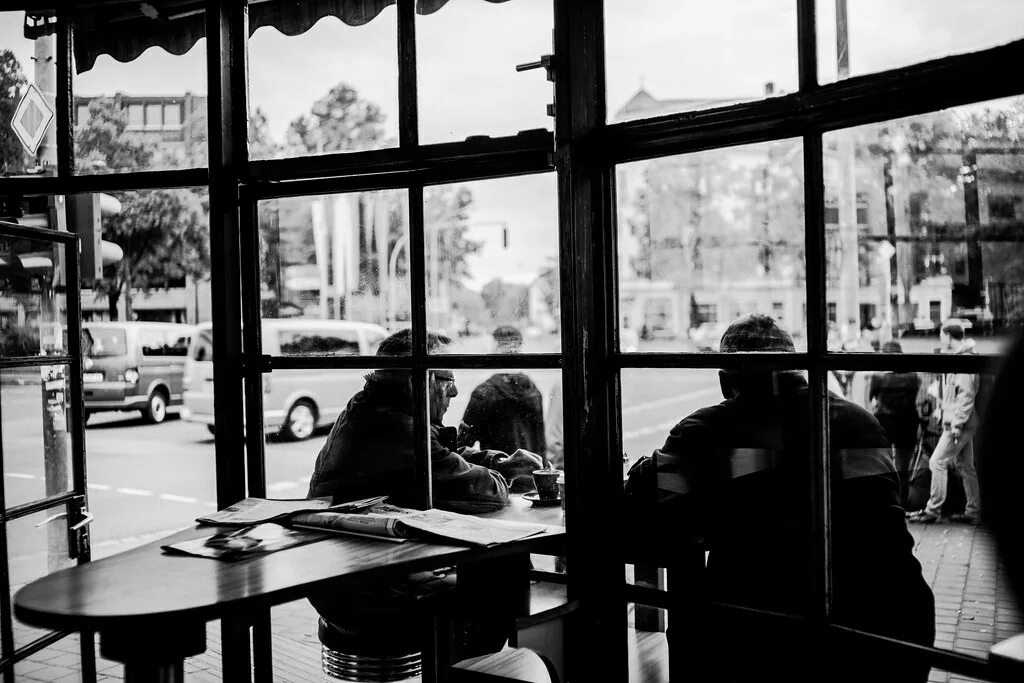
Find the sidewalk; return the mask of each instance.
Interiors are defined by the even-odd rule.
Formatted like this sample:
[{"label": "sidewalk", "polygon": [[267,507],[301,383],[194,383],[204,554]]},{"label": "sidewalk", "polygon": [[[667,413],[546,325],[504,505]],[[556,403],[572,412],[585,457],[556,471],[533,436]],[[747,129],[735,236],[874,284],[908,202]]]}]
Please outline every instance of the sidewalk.
[{"label": "sidewalk", "polygon": [[[1024,630],[1021,610],[1015,603],[1003,568],[995,556],[995,542],[990,533],[982,527],[946,523],[909,526],[916,542],[914,551],[921,562],[924,575],[936,595],[936,646],[975,656],[985,656],[991,645]],[[276,607],[272,611],[274,680],[289,683],[332,680],[320,672],[320,644],[316,636],[317,614],[304,599]],[[80,680],[77,636],[71,636],[14,667],[19,680],[72,682]],[[210,683],[221,680],[219,623],[214,622],[207,625],[207,651],[185,661],[186,680],[195,683]],[[121,666],[99,658],[97,668],[99,681],[122,680]],[[956,683],[972,680],[934,670],[929,682]],[[658,672],[668,670],[666,666],[649,669]]]}]

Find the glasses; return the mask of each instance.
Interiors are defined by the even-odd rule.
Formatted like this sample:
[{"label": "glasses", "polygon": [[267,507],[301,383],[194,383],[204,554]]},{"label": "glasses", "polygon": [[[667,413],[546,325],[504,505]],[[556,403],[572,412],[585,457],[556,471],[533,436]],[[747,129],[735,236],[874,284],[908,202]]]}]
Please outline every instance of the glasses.
[{"label": "glasses", "polygon": [[452,373],[438,374],[440,373],[432,373],[432,379],[442,385],[447,389],[454,385],[456,380]]}]

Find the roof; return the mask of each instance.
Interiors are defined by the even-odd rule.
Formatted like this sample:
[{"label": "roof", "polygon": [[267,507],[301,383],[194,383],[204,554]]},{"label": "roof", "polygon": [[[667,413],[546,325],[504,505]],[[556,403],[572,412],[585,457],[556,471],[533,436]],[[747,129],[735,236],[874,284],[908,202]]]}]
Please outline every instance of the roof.
[{"label": "roof", "polygon": [[717,97],[662,99],[657,99],[642,86],[616,113],[613,120],[618,122],[684,112],[695,111],[725,106],[758,99],[750,96],[721,98]]}]

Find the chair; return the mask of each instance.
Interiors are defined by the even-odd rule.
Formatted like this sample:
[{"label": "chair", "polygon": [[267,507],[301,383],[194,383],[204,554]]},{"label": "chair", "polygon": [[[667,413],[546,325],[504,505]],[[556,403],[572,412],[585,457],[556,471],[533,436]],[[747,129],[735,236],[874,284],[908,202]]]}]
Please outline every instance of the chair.
[{"label": "chair", "polygon": [[500,652],[462,661],[454,665],[449,671],[449,678],[452,683],[499,683],[508,682],[537,683],[557,683],[561,680],[554,666],[548,658],[528,648],[519,647],[504,650]]}]

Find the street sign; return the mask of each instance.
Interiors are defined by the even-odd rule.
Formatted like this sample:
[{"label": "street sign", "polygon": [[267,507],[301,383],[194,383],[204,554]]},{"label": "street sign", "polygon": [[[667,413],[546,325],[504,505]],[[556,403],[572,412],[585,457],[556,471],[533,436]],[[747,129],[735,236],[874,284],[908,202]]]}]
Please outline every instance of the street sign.
[{"label": "street sign", "polygon": [[47,130],[54,118],[55,112],[46,99],[34,84],[29,84],[26,91],[16,109],[11,121],[11,126],[21,142],[30,155],[34,155],[45,136]]}]

